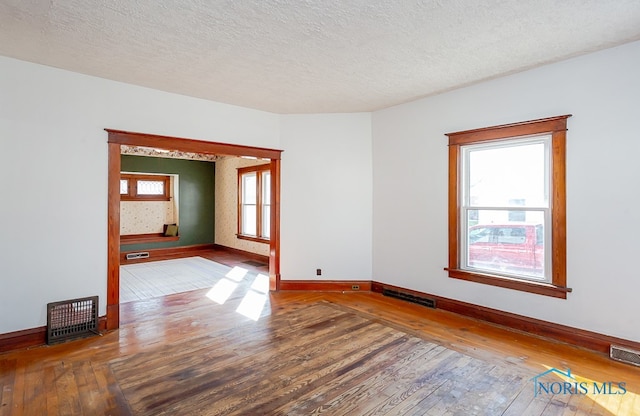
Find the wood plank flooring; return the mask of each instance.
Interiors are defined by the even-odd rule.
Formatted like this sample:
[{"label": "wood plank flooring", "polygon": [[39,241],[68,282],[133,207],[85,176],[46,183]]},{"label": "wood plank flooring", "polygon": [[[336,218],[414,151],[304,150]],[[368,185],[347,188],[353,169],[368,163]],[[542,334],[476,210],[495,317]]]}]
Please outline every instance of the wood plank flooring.
[{"label": "wood plank flooring", "polygon": [[[595,353],[436,310],[371,293],[328,293],[290,292],[266,293],[250,278],[227,286],[223,297],[210,288],[123,304],[121,308],[121,329],[99,336],[58,345],[0,354],[0,415],[23,415],[236,414],[245,415],[280,414],[496,415],[640,415],[640,370]],[[625,381],[627,393],[622,395],[586,394],[535,394],[532,378],[551,368],[567,370],[581,382]],[[554,375],[546,376],[549,382],[564,382]]]},{"label": "wood plank flooring", "polygon": [[299,310],[277,315],[256,324],[245,325],[141,353],[112,362],[111,367],[134,413],[141,415],[172,414],[264,414],[303,415],[325,412],[332,414],[403,414],[407,411],[456,408],[459,413],[472,414],[478,410],[503,412],[523,386],[528,375],[521,371],[515,376],[511,368],[498,369],[495,365],[454,351],[361,316],[325,305],[315,304]]}]

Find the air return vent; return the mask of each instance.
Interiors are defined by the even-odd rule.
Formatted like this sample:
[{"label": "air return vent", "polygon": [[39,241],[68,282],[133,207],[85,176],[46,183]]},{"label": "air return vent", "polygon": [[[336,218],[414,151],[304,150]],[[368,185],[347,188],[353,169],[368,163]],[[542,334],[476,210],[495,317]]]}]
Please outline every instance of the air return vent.
[{"label": "air return vent", "polygon": [[98,296],[49,303],[47,305],[47,344],[54,344],[77,338],[82,338],[94,334],[98,334]]},{"label": "air return vent", "polygon": [[640,366],[640,351],[635,351],[625,348],[617,346],[611,345],[610,348],[610,357],[615,360],[623,362],[629,364]]},{"label": "air return vent", "polygon": [[126,254],[126,259],[128,260],[141,259],[145,258],[149,258],[149,253],[147,252],[139,252],[135,253],[130,253]]},{"label": "air return vent", "polygon": [[436,301],[433,299],[418,296],[411,294],[388,289],[383,289],[383,295],[391,297],[422,305],[431,308],[436,308]]}]

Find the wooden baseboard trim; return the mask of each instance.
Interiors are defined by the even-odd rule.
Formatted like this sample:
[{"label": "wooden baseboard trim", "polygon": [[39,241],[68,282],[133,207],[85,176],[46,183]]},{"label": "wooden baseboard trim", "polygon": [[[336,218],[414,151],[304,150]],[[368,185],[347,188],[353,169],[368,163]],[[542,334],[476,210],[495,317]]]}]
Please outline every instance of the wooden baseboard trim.
[{"label": "wooden baseboard trim", "polygon": [[[281,280],[280,283],[279,290],[289,290],[312,291],[347,291],[351,292],[360,291],[371,291],[371,281],[324,281],[302,280]],[[359,287],[354,290],[354,286]]]},{"label": "wooden baseboard trim", "polygon": [[372,282],[372,292],[382,293],[384,289],[395,290],[436,300],[436,308],[510,328],[516,330],[581,347],[609,355],[610,344],[617,345],[640,351],[640,343],[563,325],[511,313],[451,299],[399,287],[379,282]]},{"label": "wooden baseboard trim", "polygon": [[119,314],[119,306],[120,308],[119,302],[115,304],[107,305],[106,310],[107,313],[105,319],[105,330],[114,330],[119,328],[120,319]]},{"label": "wooden baseboard trim", "polygon": [[[120,252],[120,264],[128,264],[139,263],[147,261],[154,261],[170,259],[182,257],[187,257],[191,255],[196,255],[200,251],[216,249],[214,244],[199,244],[196,245],[173,247],[149,249],[144,249],[132,251]],[[149,258],[129,260],[126,259],[126,255],[130,253],[136,253],[139,252],[149,252]]]},{"label": "wooden baseboard trim", "polygon": [[[46,326],[22,330],[4,334],[0,334],[0,353],[23,349],[31,348],[41,346],[46,344],[47,332]],[[107,320],[105,315],[98,318],[98,329],[101,333],[106,330],[106,326]]]},{"label": "wooden baseboard trim", "polygon": [[228,252],[241,255],[250,259],[269,264],[269,256],[246,251],[239,249],[226,246],[217,244],[214,244],[214,249]]},{"label": "wooden baseboard trim", "polygon": [[0,334],[0,353],[42,345],[46,344],[46,333],[47,335],[46,327],[38,327],[4,334]]}]

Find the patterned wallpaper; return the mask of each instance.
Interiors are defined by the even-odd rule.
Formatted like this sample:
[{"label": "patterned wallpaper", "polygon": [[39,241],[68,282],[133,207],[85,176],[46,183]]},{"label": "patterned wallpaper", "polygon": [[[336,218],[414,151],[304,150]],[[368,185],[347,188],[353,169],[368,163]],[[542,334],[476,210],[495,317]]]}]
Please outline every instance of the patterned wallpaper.
[{"label": "patterned wallpaper", "polygon": [[173,201],[121,201],[120,206],[121,210],[120,217],[120,235],[142,234],[159,233],[163,232],[163,224],[175,223]]},{"label": "patterned wallpaper", "polygon": [[215,162],[224,158],[223,156],[207,154],[194,153],[179,151],[173,151],[137,146],[121,145],[121,154],[130,155],[155,157],[204,161]]},{"label": "patterned wallpaper", "polygon": [[237,168],[268,163],[267,161],[238,158],[226,158],[216,163],[215,204],[215,243],[225,246],[267,256],[269,255],[269,244],[261,243],[236,238],[237,228]]}]

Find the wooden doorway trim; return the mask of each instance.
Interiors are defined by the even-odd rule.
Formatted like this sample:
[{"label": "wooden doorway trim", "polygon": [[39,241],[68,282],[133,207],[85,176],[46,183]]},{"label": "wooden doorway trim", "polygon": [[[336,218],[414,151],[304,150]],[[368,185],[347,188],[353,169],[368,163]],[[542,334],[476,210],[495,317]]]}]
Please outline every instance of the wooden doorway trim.
[{"label": "wooden doorway trim", "polygon": [[271,211],[271,234],[269,256],[269,264],[270,290],[274,291],[279,289],[280,283],[280,194],[281,150],[213,142],[108,129],[104,129],[108,132],[108,248],[107,279],[107,329],[117,329],[119,325],[119,293],[120,283],[119,279],[120,255],[120,204],[119,183],[121,167],[121,145],[139,146],[204,154],[210,154],[230,156],[246,156],[259,158],[270,159],[271,173],[272,206]]}]

